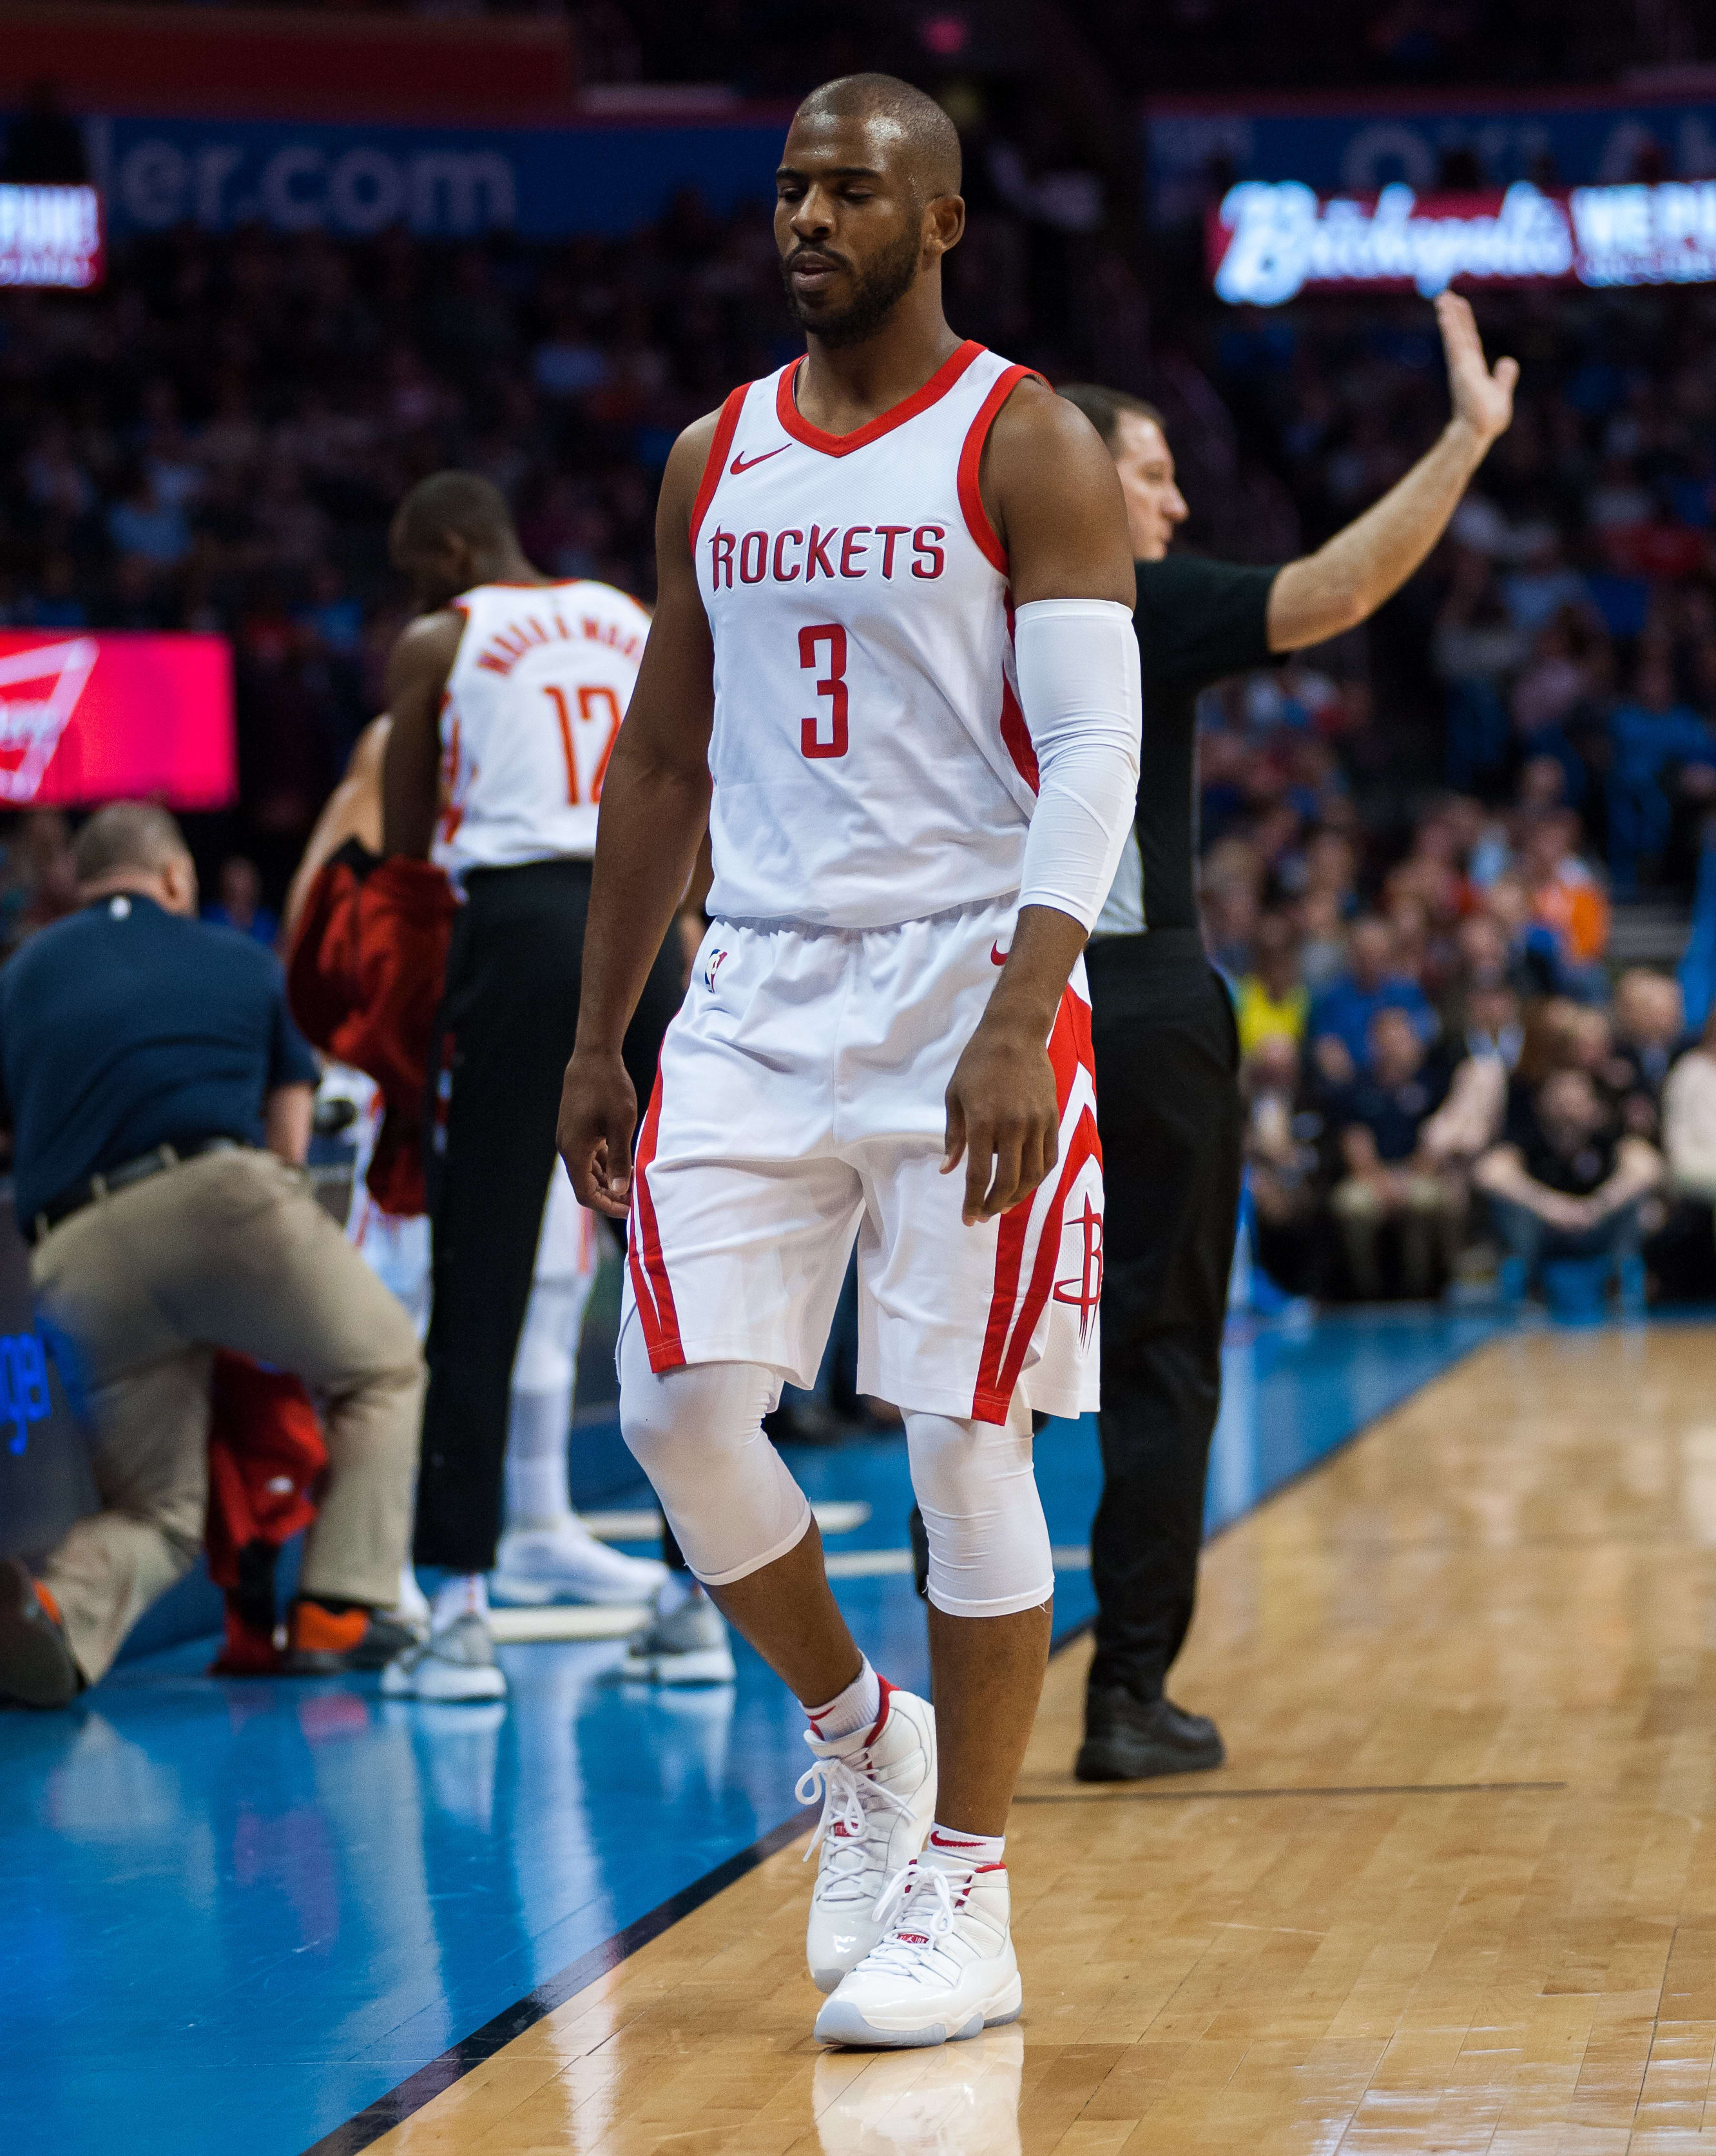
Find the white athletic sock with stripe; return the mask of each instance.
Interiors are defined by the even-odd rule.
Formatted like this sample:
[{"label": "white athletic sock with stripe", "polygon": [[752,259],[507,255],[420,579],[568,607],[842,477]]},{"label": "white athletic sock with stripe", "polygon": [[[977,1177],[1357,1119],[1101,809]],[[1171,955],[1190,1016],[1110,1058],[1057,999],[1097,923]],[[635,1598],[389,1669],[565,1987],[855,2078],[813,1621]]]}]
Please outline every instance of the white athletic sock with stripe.
[{"label": "white athletic sock with stripe", "polygon": [[857,1676],[833,1700],[821,1707],[806,1707],[805,1711],[815,1736],[826,1742],[869,1728],[877,1721],[881,1711],[880,1681],[866,1656]]},{"label": "white athletic sock with stripe", "polygon": [[449,1577],[439,1586],[433,1599],[431,1614],[431,1635],[443,1631],[465,1614],[474,1614],[486,1620],[489,1612],[485,1574],[479,1573]]},{"label": "white athletic sock with stripe", "polygon": [[1004,1864],[1005,1835],[986,1836],[944,1826],[938,1822],[933,1825],[924,1851],[926,1857],[938,1858],[944,1865],[980,1867]]}]

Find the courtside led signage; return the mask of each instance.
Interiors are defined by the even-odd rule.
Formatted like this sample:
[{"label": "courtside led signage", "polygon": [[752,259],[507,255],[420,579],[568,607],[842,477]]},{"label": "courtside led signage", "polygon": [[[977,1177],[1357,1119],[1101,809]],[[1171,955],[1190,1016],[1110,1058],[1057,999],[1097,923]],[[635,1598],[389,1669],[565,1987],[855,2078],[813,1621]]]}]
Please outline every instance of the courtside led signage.
[{"label": "courtside led signage", "polygon": [[105,267],[100,200],[95,187],[85,185],[0,184],[0,286],[85,290],[101,283]]},{"label": "courtside led signage", "polygon": [[1411,290],[1431,296],[1452,284],[1575,283],[1594,287],[1716,281],[1716,181],[1586,187],[1550,192],[1523,182],[1492,194],[1420,196],[1403,182],[1390,185],[1374,198],[1322,197],[1299,182],[1245,182],[1231,187],[1208,222],[1210,267],[1217,295],[1233,305],[1277,305],[1306,290]]},{"label": "courtside led signage", "polygon": [[186,810],[224,807],[236,797],[236,757],[231,657],[225,639],[211,634],[13,631],[0,631],[0,807],[92,805],[117,798],[147,798]]}]

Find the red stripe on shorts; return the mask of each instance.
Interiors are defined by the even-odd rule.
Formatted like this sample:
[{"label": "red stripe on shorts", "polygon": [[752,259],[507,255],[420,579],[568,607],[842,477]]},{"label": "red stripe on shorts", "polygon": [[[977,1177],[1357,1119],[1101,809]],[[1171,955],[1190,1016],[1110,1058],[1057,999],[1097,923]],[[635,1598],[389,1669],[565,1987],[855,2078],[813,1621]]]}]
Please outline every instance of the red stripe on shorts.
[{"label": "red stripe on shorts", "polygon": [[[1034,1193],[1001,1217],[995,1284],[971,1412],[974,1420],[1004,1424],[1032,1335],[1053,1291],[1068,1193],[1079,1172],[1092,1158],[1101,1163],[1101,1149],[1094,1116],[1088,1107],[1082,1111],[1072,1131],[1060,1130],[1061,1160],[1053,1197],[1043,1219],[1034,1263],[1022,1300],[1018,1289]],[[1069,987],[1064,990],[1048,1047],[1060,1109],[1063,1118],[1079,1066],[1094,1075],[1089,1007]]]},{"label": "red stripe on shorts", "polygon": [[654,1205],[648,1184],[648,1171],[656,1152],[662,1097],[661,1075],[658,1069],[651,1101],[640,1131],[633,1171],[632,1232],[628,1240],[628,1257],[633,1288],[653,1372],[682,1367],[685,1362],[673,1294],[662,1248]]}]

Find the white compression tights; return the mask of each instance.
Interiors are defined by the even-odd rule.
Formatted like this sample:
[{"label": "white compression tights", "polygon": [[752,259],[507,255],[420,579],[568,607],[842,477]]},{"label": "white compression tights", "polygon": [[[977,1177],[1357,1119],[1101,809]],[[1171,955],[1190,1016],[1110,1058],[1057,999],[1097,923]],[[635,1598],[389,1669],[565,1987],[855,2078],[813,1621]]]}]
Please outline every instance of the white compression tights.
[{"label": "white compression tights", "polygon": [[[786,1555],[802,1538],[812,1517],[807,1501],[760,1425],[778,1398],[780,1379],[763,1367],[736,1363],[699,1363],[658,1375],[651,1370],[640,1324],[628,1317],[620,1343],[621,1419],[626,1441],[652,1482],[692,1572],[707,1585],[729,1585]],[[930,1542],[930,1600],[949,1614],[980,1617],[1004,1615],[1042,1605],[1053,1594],[1053,1567],[1048,1530],[1031,1466],[1032,1441],[1028,1413],[1018,1401],[1007,1426],[909,1411],[906,1422],[911,1475]]]}]

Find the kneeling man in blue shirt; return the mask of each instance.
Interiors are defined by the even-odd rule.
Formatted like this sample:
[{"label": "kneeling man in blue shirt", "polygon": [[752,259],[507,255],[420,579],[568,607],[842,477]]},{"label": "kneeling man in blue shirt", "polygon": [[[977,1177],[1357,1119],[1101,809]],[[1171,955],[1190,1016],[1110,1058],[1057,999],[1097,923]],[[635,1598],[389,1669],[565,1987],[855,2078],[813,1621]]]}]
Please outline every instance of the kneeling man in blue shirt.
[{"label": "kneeling man in blue shirt", "polygon": [[33,1575],[14,1559],[0,1560],[0,1697],[39,1707],[62,1705],[105,1672],[131,1625],[192,1563],[203,1536],[211,1366],[216,1349],[233,1350],[300,1376],[322,1399],[330,1469],[320,1517],[308,1536],[290,1628],[289,1666],[307,1672],[379,1666],[410,1639],[381,1614],[395,1602],[407,1540],[424,1373],[412,1324],[315,1199],[300,1166],[307,1148],[316,1066],[288,1013],[279,962],[252,940],[197,920],[196,869],[172,816],[145,804],[115,803],[90,819],[74,844],[83,910],[40,932],[0,971],[0,1076],[13,1132],[16,1212],[31,1253],[39,1322],[92,1428],[100,1511],[76,1522]]}]

